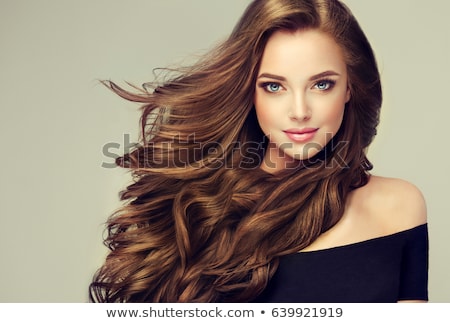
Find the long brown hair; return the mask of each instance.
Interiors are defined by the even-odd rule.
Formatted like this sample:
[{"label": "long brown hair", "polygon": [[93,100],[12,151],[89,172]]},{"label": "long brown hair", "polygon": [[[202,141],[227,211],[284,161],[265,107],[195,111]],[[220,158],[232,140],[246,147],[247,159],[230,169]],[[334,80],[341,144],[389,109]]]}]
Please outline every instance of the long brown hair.
[{"label": "long brown hair", "polygon": [[[366,185],[371,167],[364,152],[376,133],[382,96],[378,68],[370,45],[350,10],[337,0],[255,0],[249,6],[228,39],[195,64],[155,87],[153,91],[128,91],[111,82],[106,83],[117,94],[128,100],[143,103],[141,144],[129,154],[117,159],[117,165],[131,169],[134,181],[121,195],[125,205],[110,217],[107,225],[108,235],[104,242],[110,250],[105,263],[97,272],[90,286],[90,300],[104,302],[232,302],[251,301],[262,292],[277,268],[279,257],[301,250],[338,221],[342,216],[347,195],[352,189]],[[343,49],[347,65],[351,98],[347,105],[342,126],[330,143],[313,159],[299,162],[296,167],[274,174],[265,173],[259,167],[267,145],[256,120],[253,103],[256,76],[266,42],[273,32],[280,29],[297,30],[303,28],[315,28],[331,35]]]}]

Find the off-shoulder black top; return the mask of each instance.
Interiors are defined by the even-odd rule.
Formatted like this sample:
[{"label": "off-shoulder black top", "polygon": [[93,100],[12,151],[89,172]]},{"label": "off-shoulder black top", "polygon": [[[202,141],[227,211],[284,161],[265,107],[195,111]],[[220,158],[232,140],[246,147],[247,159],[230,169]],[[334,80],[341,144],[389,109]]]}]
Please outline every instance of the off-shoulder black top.
[{"label": "off-shoulder black top", "polygon": [[343,246],[335,247],[328,249],[297,253],[281,257],[279,267],[263,293],[254,302],[299,303],[379,303],[396,302],[400,300],[428,300],[428,232],[427,223],[414,228],[389,235]]}]

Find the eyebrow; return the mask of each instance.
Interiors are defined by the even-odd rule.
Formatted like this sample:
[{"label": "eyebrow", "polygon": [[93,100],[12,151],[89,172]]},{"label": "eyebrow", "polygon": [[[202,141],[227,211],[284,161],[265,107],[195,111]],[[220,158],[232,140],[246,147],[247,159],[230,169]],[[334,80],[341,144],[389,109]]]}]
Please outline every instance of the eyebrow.
[{"label": "eyebrow", "polygon": [[[325,77],[334,76],[340,76],[340,74],[334,71],[330,70],[311,76],[309,79],[309,81],[314,81]],[[282,76],[277,75],[268,73],[263,73],[257,77],[260,78],[269,78],[281,81],[286,81],[286,78]]]}]

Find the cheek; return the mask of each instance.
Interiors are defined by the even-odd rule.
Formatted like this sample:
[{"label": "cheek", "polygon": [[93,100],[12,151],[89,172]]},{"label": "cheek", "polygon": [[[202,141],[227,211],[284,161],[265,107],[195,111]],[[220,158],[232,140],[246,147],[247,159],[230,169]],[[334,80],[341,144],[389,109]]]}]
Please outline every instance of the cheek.
[{"label": "cheek", "polygon": [[[328,115],[326,120],[324,120],[324,125],[325,125],[324,129],[327,134],[327,138],[330,139],[335,136],[341,127],[342,123],[343,123],[344,109],[341,107],[334,110],[329,114]],[[331,138],[330,136],[331,133]]]},{"label": "cheek", "polygon": [[323,117],[322,121],[326,123],[331,129],[329,130],[338,130],[342,122],[344,114],[346,101],[344,96],[339,96],[331,99],[324,102]]},{"label": "cheek", "polygon": [[258,122],[262,129],[263,127],[267,125],[268,122],[270,122],[271,118],[269,110],[264,108],[259,105],[257,106],[255,106],[257,119]]},{"label": "cheek", "polygon": [[345,109],[344,105],[338,105],[340,106],[335,106],[333,110],[331,110],[328,116],[328,120],[330,124],[334,124],[335,127],[339,128],[343,120],[344,113]]},{"label": "cheek", "polygon": [[273,123],[274,118],[273,111],[275,109],[271,109],[271,107],[270,100],[262,100],[257,94],[255,97],[254,104],[258,123],[261,128],[266,135],[268,130],[267,128],[271,126]]}]

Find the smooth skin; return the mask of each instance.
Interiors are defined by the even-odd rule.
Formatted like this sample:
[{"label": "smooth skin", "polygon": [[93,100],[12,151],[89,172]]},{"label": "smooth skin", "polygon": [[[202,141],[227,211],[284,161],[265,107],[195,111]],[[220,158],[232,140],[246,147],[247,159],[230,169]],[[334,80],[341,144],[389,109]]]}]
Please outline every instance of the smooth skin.
[{"label": "smooth skin", "polygon": [[[257,79],[254,102],[258,120],[262,130],[269,139],[270,147],[261,166],[263,170],[272,173],[287,167],[296,161],[313,157],[327,144],[336,133],[341,125],[346,103],[351,97],[348,85],[346,66],[341,48],[331,37],[317,30],[306,29],[294,32],[278,31],[273,34],[266,45]],[[301,252],[313,251],[351,244],[396,233],[413,228],[427,222],[427,214],[425,200],[419,189],[409,182],[399,179],[371,176],[368,184],[351,192],[346,202],[344,214],[340,221]]]},{"label": "smooth skin", "polygon": [[303,30],[295,32],[283,31],[277,31],[270,37],[264,51],[256,84],[254,103],[259,124],[264,133],[269,139],[269,148],[261,167],[271,173],[286,168],[296,160],[302,160],[310,158],[317,154],[327,144],[340,128],[343,118],[346,103],[350,98],[350,91],[348,87],[347,70],[341,49],[331,37],[321,32],[314,30]]}]

